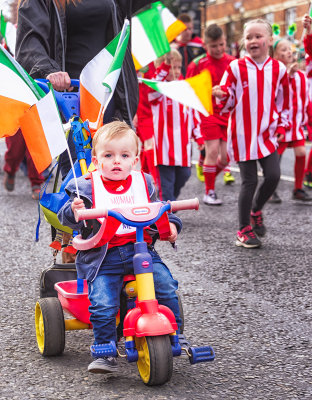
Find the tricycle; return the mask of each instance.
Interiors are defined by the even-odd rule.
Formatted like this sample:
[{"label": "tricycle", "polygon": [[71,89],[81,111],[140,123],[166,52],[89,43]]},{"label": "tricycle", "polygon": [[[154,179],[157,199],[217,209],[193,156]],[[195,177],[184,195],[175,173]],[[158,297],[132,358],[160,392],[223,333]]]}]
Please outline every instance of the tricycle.
[{"label": "tricycle", "polygon": [[[123,327],[121,331],[125,341],[125,354],[121,354],[114,340],[106,344],[91,346],[91,352],[94,357],[125,357],[128,362],[136,362],[141,379],[147,386],[162,385],[171,379],[173,368],[173,357],[187,356],[191,364],[215,360],[215,353],[211,346],[194,347],[190,345],[178,328],[173,312],[163,305],[158,304],[155,294],[153,275],[153,263],[143,236],[144,228],[153,224],[166,212],[173,212],[184,210],[198,209],[199,205],[198,199],[149,203],[111,209],[87,209],[77,211],[75,215],[77,221],[92,219],[104,219],[100,229],[96,235],[89,239],[84,240],[79,234],[73,240],[74,247],[79,250],[85,250],[96,245],[101,238],[105,229],[106,220],[108,216],[113,217],[122,223],[136,228],[135,254],[133,260],[133,266],[134,274],[125,276],[125,282],[123,291],[126,301],[121,303],[120,311],[116,319],[116,326]],[[59,298],[42,298],[36,303],[35,318],[37,340],[40,353],[44,356],[60,355],[64,350],[65,344],[65,330],[88,329],[92,328],[89,318],[89,305],[87,283],[79,279],[75,281],[56,282],[55,287]],[[74,318],[64,319],[64,311],[68,312]]]}]

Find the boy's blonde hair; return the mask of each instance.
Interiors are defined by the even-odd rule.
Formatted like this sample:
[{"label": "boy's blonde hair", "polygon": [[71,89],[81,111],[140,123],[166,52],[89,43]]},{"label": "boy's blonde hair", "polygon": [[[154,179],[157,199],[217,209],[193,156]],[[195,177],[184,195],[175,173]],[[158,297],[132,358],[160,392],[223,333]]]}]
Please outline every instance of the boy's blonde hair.
[{"label": "boy's blonde hair", "polygon": [[140,144],[138,136],[136,134],[126,122],[122,121],[114,121],[104,125],[97,130],[93,138],[92,143],[93,146],[92,151],[92,156],[96,156],[96,147],[101,137],[106,141],[110,141],[117,138],[121,138],[127,136],[131,137],[134,139],[136,147],[136,156],[140,155],[139,154],[140,148]]},{"label": "boy's blonde hair", "polygon": [[[167,54],[171,56],[171,60],[174,61],[182,61],[182,56],[178,50],[176,49],[170,49],[172,50],[168,53]],[[157,69],[163,62],[164,62],[166,58],[166,54],[162,56],[154,61],[154,64]]]}]

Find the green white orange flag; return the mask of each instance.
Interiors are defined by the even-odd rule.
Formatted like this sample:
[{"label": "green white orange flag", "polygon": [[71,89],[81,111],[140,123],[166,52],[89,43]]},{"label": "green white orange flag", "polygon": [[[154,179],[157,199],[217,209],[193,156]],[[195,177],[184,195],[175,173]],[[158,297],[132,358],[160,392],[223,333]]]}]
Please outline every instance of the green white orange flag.
[{"label": "green white orange flag", "polygon": [[[168,82],[158,82],[158,81],[139,78],[139,80],[143,82],[154,90],[182,104],[197,110],[206,116],[213,113],[212,98],[212,80],[209,71],[205,70],[199,74],[187,79]],[[152,92],[149,96],[153,96]]]},{"label": "green white orange flag", "polygon": [[2,37],[3,37],[7,47],[12,54],[15,55],[16,34],[16,27],[10,22],[5,20],[1,9],[0,24],[0,32]]},{"label": "green white orange flag", "polygon": [[186,29],[186,25],[181,21],[176,18],[170,11],[167,7],[166,7],[159,1],[154,3],[153,2],[153,7],[157,7],[160,13],[161,19],[162,20],[166,35],[167,38],[170,44],[180,33]]},{"label": "green white orange flag", "polygon": [[36,168],[39,173],[45,170],[51,163],[54,158],[55,158],[67,149],[67,143],[63,127],[53,92],[52,85],[49,85],[50,89],[49,93],[30,108],[20,119],[20,125],[26,144]]},{"label": "green white orange flag", "polygon": [[132,54],[136,70],[140,69],[161,56],[170,51],[170,47],[161,17],[159,7],[151,5],[153,6],[149,9],[144,11],[132,18],[131,24],[132,28],[131,43]]},{"label": "green white orange flag", "polygon": [[19,120],[28,108],[46,95],[37,84],[2,46],[0,44],[0,137],[12,136],[16,133],[19,127]]},{"label": "green white orange flag", "polygon": [[130,28],[129,21],[125,20],[124,25],[121,32],[99,53],[85,66],[80,75],[80,113],[82,120],[89,120],[89,125],[91,130],[95,130],[102,125],[103,114],[112,96],[119,78],[124,57],[128,43],[130,34]]}]

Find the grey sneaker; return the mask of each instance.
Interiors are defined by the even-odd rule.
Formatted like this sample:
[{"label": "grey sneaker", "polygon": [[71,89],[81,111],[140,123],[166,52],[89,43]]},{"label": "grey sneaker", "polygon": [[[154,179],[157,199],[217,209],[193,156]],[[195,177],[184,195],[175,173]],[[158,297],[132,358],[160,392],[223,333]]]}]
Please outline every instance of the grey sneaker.
[{"label": "grey sneaker", "polygon": [[118,366],[116,358],[112,357],[105,357],[101,358],[97,358],[89,364],[88,369],[89,372],[94,373],[107,373],[114,372],[118,370]]},{"label": "grey sneaker", "polygon": [[203,202],[208,205],[221,205],[222,203],[222,202],[217,196],[217,195],[214,190],[209,190],[208,194],[205,194],[203,198]]}]

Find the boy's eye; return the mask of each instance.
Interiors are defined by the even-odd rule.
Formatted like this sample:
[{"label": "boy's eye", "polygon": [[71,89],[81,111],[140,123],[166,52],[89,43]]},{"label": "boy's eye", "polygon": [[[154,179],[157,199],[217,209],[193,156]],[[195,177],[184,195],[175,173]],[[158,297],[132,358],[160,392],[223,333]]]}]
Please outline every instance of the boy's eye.
[{"label": "boy's eye", "polygon": [[124,158],[128,158],[128,154],[122,154],[123,159]]},{"label": "boy's eye", "polygon": [[111,154],[105,154],[105,158],[110,158],[111,156]]}]

